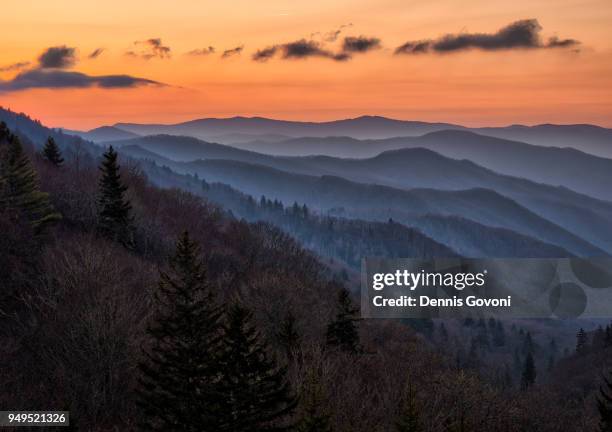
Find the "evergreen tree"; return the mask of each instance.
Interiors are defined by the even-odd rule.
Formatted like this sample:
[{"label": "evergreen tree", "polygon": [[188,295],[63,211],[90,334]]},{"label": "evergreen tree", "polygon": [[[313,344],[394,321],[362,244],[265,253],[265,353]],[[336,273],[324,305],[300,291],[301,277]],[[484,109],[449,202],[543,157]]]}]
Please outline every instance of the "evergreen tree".
[{"label": "evergreen tree", "polygon": [[395,431],[400,432],[420,432],[424,431],[422,420],[413,386],[409,383],[406,390],[404,398],[403,398],[401,410],[398,418],[395,423]]},{"label": "evergreen tree", "polygon": [[215,301],[214,294],[208,283],[204,266],[199,257],[199,248],[185,231],[177,243],[175,255],[169,260],[170,271],[160,273],[159,288],[155,295],[157,310],[154,322],[148,327],[148,333],[152,338],[152,347],[145,352],[145,360],[140,366],[141,374],[139,395],[139,404],[143,409],[143,430],[179,432],[219,431],[221,420],[220,363],[219,355],[222,351],[222,311]]},{"label": "evergreen tree", "polygon": [[325,395],[324,389],[319,380],[318,374],[314,370],[310,370],[306,376],[302,391],[300,395],[300,409],[301,413],[299,419],[296,429],[297,432],[332,432],[331,421],[331,417],[327,408],[327,401]]},{"label": "evergreen tree", "polygon": [[496,327],[494,329],[493,342],[496,347],[500,347],[504,346],[506,342],[505,331],[504,327],[501,321],[497,321]]},{"label": "evergreen tree", "polygon": [[532,337],[530,331],[526,332],[525,337],[523,342],[522,351],[523,354],[533,353],[534,351],[534,346]]},{"label": "evergreen tree", "polygon": [[338,295],[337,307],[337,311],[335,319],[327,325],[327,344],[331,346],[337,346],[344,350],[352,352],[357,352],[360,348],[358,327],[356,325],[358,309],[354,307],[351,300],[349,291],[344,288],[341,288]]},{"label": "evergreen tree", "polygon": [[52,137],[48,137],[48,138],[43,149],[43,156],[50,162],[54,165],[58,167],[63,164],[64,160],[61,156],[61,152],[60,152],[59,148]]},{"label": "evergreen tree", "polygon": [[599,390],[599,394],[597,398],[597,406],[600,418],[599,429],[602,432],[612,432],[612,382],[610,374],[607,376],[602,377],[603,381],[603,385],[600,386]]},{"label": "evergreen tree", "polygon": [[518,348],[515,348],[513,355],[513,365],[515,373],[518,376],[521,372],[522,368],[522,364],[520,354]]},{"label": "evergreen tree", "polygon": [[103,154],[104,159],[101,165],[102,177],[99,184],[99,224],[101,232],[107,237],[128,247],[132,245],[133,241],[132,234],[132,219],[130,215],[131,205],[129,201],[123,197],[128,188],[122,183],[119,171],[120,168],[117,161],[118,156],[111,145],[106,153]]},{"label": "evergreen tree", "polygon": [[526,357],[523,369],[521,380],[521,384],[523,389],[525,390],[532,386],[535,382],[536,376],[536,370],[534,361],[533,356],[531,352],[529,352]]},{"label": "evergreen tree", "polygon": [[587,346],[588,338],[586,333],[583,328],[580,328],[576,336],[577,341],[576,344],[576,353],[578,354],[582,354],[586,352]]},{"label": "evergreen tree", "polygon": [[11,133],[3,121],[0,125],[0,208],[15,218],[25,217],[36,233],[41,233],[48,224],[61,219],[60,213],[55,212],[49,201],[48,194],[40,191],[37,174],[24,150],[18,137]]},{"label": "evergreen tree", "polygon": [[223,403],[224,422],[219,431],[243,432],[264,431],[277,431],[286,430],[287,426],[279,425],[295,408],[296,402],[291,393],[286,377],[286,369],[278,366],[270,357],[258,331],[252,325],[252,313],[237,303],[229,308],[224,337],[223,372]]}]

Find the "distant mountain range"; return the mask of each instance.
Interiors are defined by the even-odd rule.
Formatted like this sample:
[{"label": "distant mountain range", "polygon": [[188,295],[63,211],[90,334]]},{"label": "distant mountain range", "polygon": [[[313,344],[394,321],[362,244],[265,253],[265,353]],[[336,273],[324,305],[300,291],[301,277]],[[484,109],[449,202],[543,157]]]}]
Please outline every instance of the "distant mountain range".
[{"label": "distant mountain range", "polygon": [[[143,136],[161,134],[193,136],[204,140],[236,145],[244,148],[248,146],[252,150],[284,155],[323,154],[337,156],[362,157],[356,152],[352,153],[350,148],[345,148],[346,154],[328,154],[324,145],[318,145],[312,139],[308,142],[311,146],[304,148],[310,153],[297,153],[292,147],[300,143],[292,142],[293,138],[317,138],[346,137],[358,139],[383,139],[401,137],[413,137],[444,130],[466,130],[485,135],[543,146],[570,147],[603,157],[612,157],[612,129],[591,125],[578,124],[574,125],[561,125],[545,124],[533,126],[516,125],[501,127],[470,128],[450,123],[434,123],[398,120],[375,116],[363,116],[357,118],[323,122],[305,122],[278,120],[256,117],[210,118],[194,120],[175,124],[150,124],[118,123],[111,127],[116,131],[105,130],[101,135],[95,130],[86,133],[85,137],[94,141],[108,141],[127,137],[113,138],[121,131]],[[380,152],[390,148],[374,150]]]},{"label": "distant mountain range", "polygon": [[[356,118],[324,122],[306,122],[279,120],[257,117],[208,118],[173,124],[150,124],[120,123],[91,130],[87,132],[66,131],[96,142],[101,142],[140,136],[164,134],[189,136],[267,153],[283,155],[307,155],[320,154],[333,156],[354,157],[372,156],[382,151],[397,147],[376,148],[368,151],[352,149],[350,141],[343,141],[343,137],[364,140],[377,140],[400,137],[414,137],[445,130],[463,130],[490,136],[543,146],[570,147],[603,157],[612,157],[612,129],[587,124],[565,125],[542,124],[534,126],[516,125],[497,127],[470,128],[456,124],[398,120],[377,116],[363,116]],[[313,138],[335,138],[333,149],[327,148],[326,143],[320,143]]]},{"label": "distant mountain range", "polygon": [[[198,159],[229,159],[252,163],[258,163],[293,172],[315,175],[339,175],[360,181],[386,184],[392,186],[426,187],[450,189],[459,189],[469,187],[486,187],[489,183],[486,178],[493,174],[481,168],[485,167],[499,173],[552,185],[564,186],[577,192],[598,198],[612,201],[612,189],[607,186],[612,183],[612,160],[598,157],[568,148],[543,147],[483,136],[466,131],[441,131],[414,138],[399,138],[370,142],[364,142],[348,138],[341,139],[358,148],[365,146],[381,148],[376,157],[365,159],[342,159],[321,156],[311,157],[278,157],[199,140],[194,138],[165,135],[140,138],[113,142],[114,146],[135,145],[176,161],[192,161]],[[450,161],[446,158],[437,158],[432,152],[403,150],[382,153],[389,148],[415,148],[428,149],[454,159],[466,159],[482,167],[476,166],[465,160],[461,163]],[[416,155],[437,159],[424,165],[414,162],[411,156]],[[320,139],[321,144],[333,148],[340,138]],[[478,180],[465,179],[466,172],[475,170]],[[456,176],[454,167],[460,167],[462,175]],[[435,162],[443,162],[444,166],[432,167]],[[399,184],[398,176],[404,178]]]},{"label": "distant mountain range", "polygon": [[[228,146],[200,141],[193,137],[152,136],[117,142],[126,152],[167,165],[182,173],[197,173],[207,179],[212,175],[202,167],[212,169],[214,160],[229,160],[251,165],[263,165],[286,173],[301,174],[313,177],[340,177],[357,183],[387,186],[398,189],[410,190],[419,188],[452,191],[471,189],[490,189],[516,201],[520,205],[580,236],[602,249],[612,251],[612,203],[574,192],[566,188],[547,185],[516,177],[501,175],[467,160],[456,160],[422,148],[410,148],[385,152],[373,158],[365,159],[345,159],[322,156],[310,157],[276,157],[233,148]],[[240,180],[237,167],[233,167],[234,178],[226,177],[218,180],[242,190],[246,187]],[[584,155],[589,158],[605,161],[611,169],[606,175],[612,180],[612,161]],[[245,170],[259,170],[260,167],[241,166]],[[205,158],[207,163],[194,161]],[[251,179],[251,183],[257,183],[259,179]],[[464,212],[453,214],[465,216]],[[293,198],[299,201],[300,194]],[[466,132],[457,132],[463,136]],[[163,156],[162,160],[155,155]],[[495,141],[501,140],[486,138]],[[263,193],[269,195],[270,191]]]},{"label": "distant mountain range", "polygon": [[[411,220],[411,226],[416,228],[432,239],[429,243],[414,232],[402,229],[400,224],[394,223],[392,228],[385,222],[369,222],[346,219],[342,209],[335,209],[332,213],[337,212],[340,217],[322,220],[317,233],[303,224],[311,225],[302,220],[298,220],[297,227],[286,223],[289,217],[254,209],[257,205],[249,196],[225,184],[207,182],[204,188],[200,180],[190,175],[183,175],[143,160],[141,166],[152,181],[162,187],[178,187],[203,196],[229,210],[237,216],[252,221],[262,220],[276,224],[296,235],[303,243],[325,255],[329,255],[329,248],[337,249],[338,237],[338,227],[352,227],[350,242],[356,259],[365,255],[358,252],[369,250],[370,256],[375,249],[375,256],[387,256],[391,248],[395,250],[394,256],[401,257],[424,256],[429,253],[435,256],[450,256],[448,251],[430,242],[435,241],[442,245],[453,244],[452,249],[465,257],[568,257],[573,255],[564,249],[508,229],[490,227],[461,217],[429,214]],[[322,237],[328,237],[334,232],[334,241],[317,241]],[[328,228],[329,223],[334,225],[333,231]],[[145,151],[141,156],[147,156]]]},{"label": "distant mountain range", "polygon": [[[455,125],[411,122],[413,130],[436,127],[447,128],[440,131],[428,131],[424,136],[360,140],[353,138],[298,138],[305,143],[314,140],[323,148],[336,152],[341,145],[366,152],[376,147],[375,155],[360,159],[323,156],[280,157],[204,141],[192,137],[168,135],[138,136],[149,131],[126,131],[119,127],[98,128],[77,138],[64,131],[52,130],[24,116],[0,109],[0,118],[40,147],[48,135],[54,136],[71,154],[77,146],[85,146],[95,156],[103,149],[90,143],[89,139],[119,147],[123,155],[166,166],[191,182],[194,174],[207,181],[227,184],[256,198],[262,195],[290,204],[295,201],[322,213],[344,218],[386,222],[390,218],[409,227],[415,227],[436,241],[462,254],[481,256],[495,253],[497,243],[500,257],[523,253],[533,256],[604,255],[612,251],[612,203],[592,198],[586,194],[607,198],[611,161],[571,149],[541,147],[514,141],[479,135],[463,128],[447,130]],[[282,122],[284,129],[268,131],[265,139],[278,145],[295,140],[286,134],[296,125],[307,129],[321,125],[316,123]],[[226,129],[226,125],[211,132],[239,139],[248,139],[252,130]],[[372,117],[367,120],[400,128],[409,126],[404,122]],[[324,123],[328,129],[348,129],[357,120]],[[243,119],[248,126],[254,120],[278,124],[272,119]],[[159,169],[152,172],[158,177],[167,171]],[[186,181],[175,179],[181,188]],[[236,119],[219,120],[233,123]]]},{"label": "distant mountain range", "polygon": [[103,126],[85,132],[65,129],[61,130],[65,133],[78,136],[82,138],[93,142],[100,143],[110,141],[128,139],[141,136],[140,135],[110,126]]},{"label": "distant mountain range", "polygon": [[278,120],[256,117],[211,118],[201,119],[171,125],[151,124],[117,123],[116,128],[141,135],[167,134],[192,136],[204,139],[232,134],[239,134],[252,136],[271,135],[293,137],[314,137],[347,136],[358,138],[385,138],[409,135],[416,136],[439,130],[463,128],[461,126],[445,123],[429,123],[425,122],[396,120],[375,116],[365,116],[353,119],[347,119],[325,122],[305,122]]},{"label": "distant mountain range", "polygon": [[[214,159],[185,163],[175,163],[138,147],[123,147],[123,152],[134,157],[152,160],[161,165],[165,165],[180,173],[197,174],[208,181],[225,183],[255,197],[263,195],[289,204],[295,201],[303,203],[322,213],[331,212],[340,216],[371,220],[386,220],[390,217],[411,227],[416,218],[429,214],[460,216],[487,226],[508,229],[563,248],[577,255],[606,255],[603,249],[594,245],[556,224],[540,216],[501,194],[483,188],[457,191],[444,191],[429,189],[417,189],[405,190],[378,185],[358,183],[334,176],[314,176],[291,173],[270,167],[231,160]],[[608,230],[594,240],[609,243],[610,234]]]}]

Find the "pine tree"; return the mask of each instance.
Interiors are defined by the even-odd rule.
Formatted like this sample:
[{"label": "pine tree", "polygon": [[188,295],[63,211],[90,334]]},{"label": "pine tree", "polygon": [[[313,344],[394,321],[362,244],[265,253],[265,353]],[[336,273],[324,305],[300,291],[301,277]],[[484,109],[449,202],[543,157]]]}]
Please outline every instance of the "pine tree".
[{"label": "pine tree", "polygon": [[421,432],[424,430],[416,396],[412,385],[409,383],[407,387],[399,416],[395,423],[395,430],[398,432]]},{"label": "pine tree", "polygon": [[493,331],[494,331],[493,342],[496,347],[501,347],[505,345],[506,341],[505,332],[504,327],[501,321],[497,321],[496,327],[495,327]]},{"label": "pine tree", "polygon": [[221,363],[219,356],[222,351],[222,308],[216,304],[213,292],[207,280],[205,268],[199,257],[199,248],[185,231],[177,243],[175,255],[169,260],[170,271],[160,273],[159,288],[155,295],[157,313],[154,322],[147,328],[152,340],[152,347],[145,352],[145,361],[140,366],[141,374],[139,396],[139,404],[143,409],[143,430],[179,432],[218,431],[222,418],[220,375]]},{"label": "pine tree", "polygon": [[101,232],[107,237],[128,247],[132,245],[133,241],[132,230],[132,219],[130,215],[131,205],[129,201],[123,197],[128,188],[122,183],[119,171],[120,168],[117,162],[118,156],[111,145],[106,153],[103,154],[104,159],[100,167],[102,173],[102,177],[99,184],[99,224]]},{"label": "pine tree", "polygon": [[223,375],[223,391],[222,400],[224,416],[224,422],[219,431],[243,432],[262,431],[277,431],[286,430],[286,426],[280,425],[295,408],[296,402],[291,393],[286,377],[286,369],[278,366],[268,355],[267,348],[258,332],[252,324],[252,313],[237,303],[230,307],[224,334]]},{"label": "pine tree", "polygon": [[583,328],[580,328],[576,336],[577,341],[576,344],[576,353],[578,354],[582,354],[586,351],[587,347],[588,338],[586,333]]},{"label": "pine tree", "polygon": [[531,352],[529,352],[526,357],[523,369],[521,380],[521,384],[523,389],[525,390],[532,386],[535,382],[536,376],[536,370],[534,361],[533,356]]},{"label": "pine tree", "polygon": [[523,354],[533,353],[534,349],[534,346],[532,337],[530,332],[526,332],[523,344],[522,350]]},{"label": "pine tree", "polygon": [[327,344],[331,346],[337,346],[344,350],[352,352],[356,352],[360,351],[359,334],[356,324],[357,319],[356,316],[358,309],[354,307],[351,300],[349,291],[344,288],[341,288],[338,295],[337,308],[337,313],[335,319],[327,325]]},{"label": "pine tree", "polygon": [[597,406],[600,418],[599,429],[602,432],[612,432],[612,378],[611,373],[607,376],[602,377],[603,383],[599,389],[599,394],[597,398]]},{"label": "pine tree", "polygon": [[36,233],[41,233],[47,225],[60,219],[61,215],[55,211],[49,201],[48,194],[40,191],[37,174],[24,151],[19,138],[10,132],[3,121],[0,125],[0,209],[12,215],[12,217],[19,218],[24,216],[31,225]]},{"label": "pine tree", "polygon": [[315,370],[310,370],[305,377],[303,388],[300,397],[300,409],[301,413],[296,428],[296,432],[332,432],[331,421],[331,417],[328,411],[324,389],[320,382],[318,374]]},{"label": "pine tree", "polygon": [[517,376],[521,373],[522,369],[522,365],[521,358],[518,348],[515,348],[513,355],[513,365],[514,371]]},{"label": "pine tree", "polygon": [[48,138],[43,149],[43,156],[50,162],[55,166],[59,167],[63,164],[64,160],[61,156],[61,153],[53,137],[48,137]]}]

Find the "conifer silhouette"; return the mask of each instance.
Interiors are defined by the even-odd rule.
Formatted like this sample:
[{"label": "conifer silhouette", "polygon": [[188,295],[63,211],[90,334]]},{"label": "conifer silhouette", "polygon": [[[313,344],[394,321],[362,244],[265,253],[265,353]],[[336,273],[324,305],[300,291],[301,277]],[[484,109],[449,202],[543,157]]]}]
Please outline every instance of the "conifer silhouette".
[{"label": "conifer silhouette", "polygon": [[356,316],[358,309],[354,307],[350,298],[350,293],[345,288],[341,288],[338,295],[336,316],[334,320],[328,324],[327,331],[327,344],[331,346],[336,346],[347,351],[356,352],[360,350],[359,335],[356,323],[358,319]]},{"label": "conifer silhouette", "polygon": [[220,355],[222,351],[222,309],[217,303],[207,280],[205,268],[199,257],[199,248],[185,232],[178,241],[175,254],[170,261],[170,271],[161,273],[158,291],[155,296],[157,314],[148,331],[153,340],[152,347],[146,351],[146,360],[139,366],[142,373],[140,381],[139,404],[143,409],[143,430],[176,432],[191,431],[217,432],[221,428],[222,410]]},{"label": "conifer silhouette", "polygon": [[100,167],[102,174],[99,184],[99,196],[98,200],[99,208],[99,227],[103,235],[128,247],[133,244],[131,208],[130,202],[124,197],[128,187],[122,183],[120,173],[120,167],[117,160],[118,156],[111,145],[108,150],[103,156],[104,159]]},{"label": "conifer silhouette", "polygon": [[223,342],[225,346],[223,358],[223,400],[225,420],[222,431],[242,432],[261,431],[280,431],[287,430],[288,426],[283,423],[295,407],[296,402],[291,393],[286,377],[286,369],[278,366],[269,356],[267,348],[252,323],[252,313],[241,305],[236,303],[229,308]]},{"label": "conifer silhouette", "polygon": [[48,137],[48,138],[43,149],[43,155],[45,158],[47,160],[57,167],[59,167],[63,164],[64,160],[61,156],[61,152],[60,152],[59,148],[52,137]]},{"label": "conifer silhouette", "polygon": [[600,418],[599,426],[600,432],[612,432],[612,385],[611,374],[608,373],[607,376],[602,376],[603,383],[599,389],[599,394],[597,398],[597,406]]},{"label": "conifer silhouette", "polygon": [[38,176],[23,148],[18,137],[10,132],[3,121],[0,125],[0,208],[18,218],[24,215],[33,228],[35,233],[41,233],[47,225],[61,219],[61,215],[55,211],[50,203],[48,195],[39,189]]}]

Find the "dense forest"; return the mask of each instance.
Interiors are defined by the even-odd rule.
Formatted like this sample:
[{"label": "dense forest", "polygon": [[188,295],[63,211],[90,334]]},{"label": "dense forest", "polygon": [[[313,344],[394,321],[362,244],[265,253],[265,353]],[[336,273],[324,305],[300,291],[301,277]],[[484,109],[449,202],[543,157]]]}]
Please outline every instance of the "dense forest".
[{"label": "dense forest", "polygon": [[[0,331],[2,360],[0,406],[36,410],[69,410],[72,430],[245,431],[591,431],[612,429],[612,382],[606,373],[612,348],[611,328],[577,334],[576,347],[563,353],[552,339],[545,345],[519,326],[496,320],[448,323],[389,320],[359,320],[358,308],[343,270],[356,266],[360,254],[377,252],[394,256],[429,256],[457,253],[418,232],[391,221],[374,224],[310,215],[307,207],[245,197],[254,212],[271,214],[266,217],[238,215],[205,198],[212,185],[196,178],[198,193],[189,178],[189,188],[161,187],[148,179],[148,168],[113,151],[50,132],[33,140],[2,125],[0,129]],[[343,262],[335,268],[312,251]]]}]

